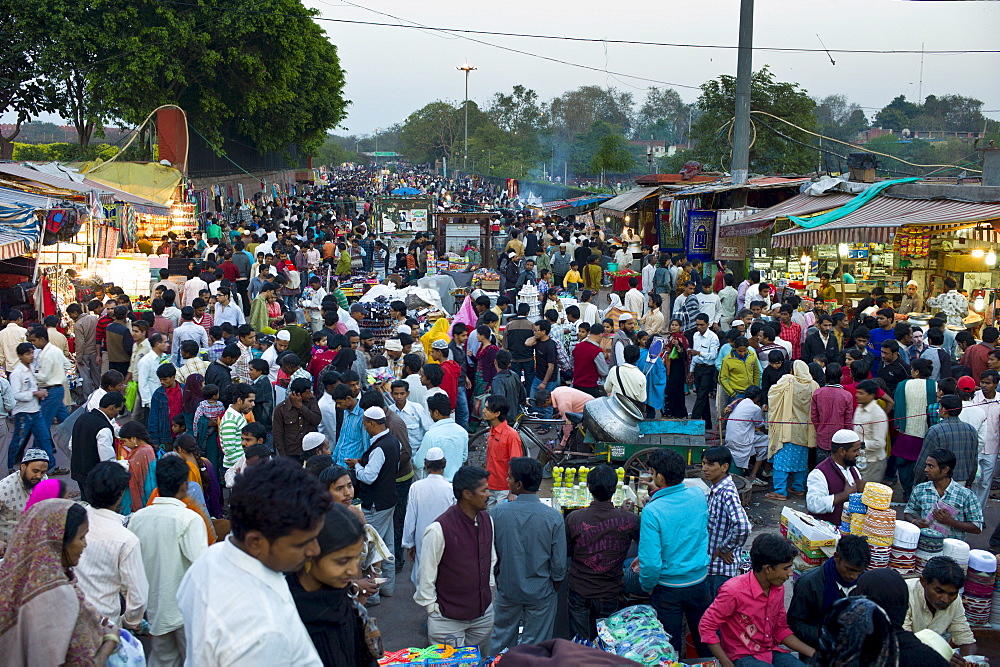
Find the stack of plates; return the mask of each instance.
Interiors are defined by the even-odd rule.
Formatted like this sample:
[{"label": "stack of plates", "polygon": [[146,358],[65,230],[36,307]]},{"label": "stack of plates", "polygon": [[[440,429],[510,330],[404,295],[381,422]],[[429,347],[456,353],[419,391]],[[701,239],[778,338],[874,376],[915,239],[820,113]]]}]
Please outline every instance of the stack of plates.
[{"label": "stack of plates", "polygon": [[880,483],[870,482],[865,485],[862,497],[862,502],[870,509],[888,510],[892,499],[892,488]]},{"label": "stack of plates", "polygon": [[895,531],[896,511],[889,509],[876,509],[869,506],[869,512],[865,515],[864,526],[864,533],[867,537],[870,545],[889,547],[893,544]]},{"label": "stack of plates", "polygon": [[907,575],[913,572],[916,566],[916,561],[915,548],[907,548],[894,545],[890,550],[890,557],[889,566],[902,575]]},{"label": "stack of plates", "polygon": [[904,549],[915,550],[918,546],[920,535],[920,529],[915,525],[909,522],[896,520],[895,525],[893,545]]},{"label": "stack of plates", "polygon": [[943,548],[940,555],[950,557],[956,561],[966,572],[968,568],[970,553],[970,546],[964,541],[952,538],[945,538],[943,542]]},{"label": "stack of plates", "polygon": [[862,493],[859,492],[850,494],[848,503],[846,507],[846,510],[852,513],[865,513],[867,509],[862,501]]},{"label": "stack of plates", "polygon": [[872,544],[870,548],[871,554],[870,567],[874,569],[879,569],[888,567],[890,563],[890,547],[881,545]]},{"label": "stack of plates", "polygon": [[851,534],[862,536],[864,535],[864,525],[866,514],[856,513],[852,513],[849,526]]}]

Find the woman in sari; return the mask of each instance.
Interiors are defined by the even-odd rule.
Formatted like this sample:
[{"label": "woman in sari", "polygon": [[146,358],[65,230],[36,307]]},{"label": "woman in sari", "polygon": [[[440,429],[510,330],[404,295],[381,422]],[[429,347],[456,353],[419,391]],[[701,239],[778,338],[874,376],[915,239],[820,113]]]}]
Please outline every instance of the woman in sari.
[{"label": "woman in sari", "polygon": [[809,448],[816,447],[816,434],[811,418],[811,398],[819,387],[812,377],[807,364],[801,360],[794,360],[791,373],[782,377],[768,391],[769,447],[769,458],[773,461],[774,474],[773,478],[774,490],[766,495],[768,499],[783,501],[787,500],[787,493],[798,496],[804,496]]},{"label": "woman in sari", "polygon": [[429,331],[421,336],[420,340],[425,352],[427,360],[431,360],[431,346],[435,340],[443,340],[450,343],[448,332],[450,324],[447,318],[442,313]]},{"label": "woman in sari", "polygon": [[476,327],[476,334],[479,345],[476,354],[475,361],[476,367],[473,388],[473,396],[478,396],[488,393],[492,380],[497,372],[495,363],[496,355],[499,350],[493,330],[486,323]]},{"label": "woman in sari", "polygon": [[667,377],[665,403],[665,417],[670,418],[686,419],[688,415],[686,407],[684,391],[688,361],[689,342],[682,330],[682,322],[675,318],[670,321],[669,328],[662,355],[665,363]]},{"label": "woman in sari", "polygon": [[[204,503],[204,497],[201,493],[201,488],[199,484],[192,482],[189,477],[187,492],[181,500],[189,510],[196,512],[202,519],[206,527],[207,537],[207,544],[210,546],[218,540],[218,536],[215,530],[214,525]],[[157,486],[151,493],[146,506],[151,506],[154,500],[159,497],[159,490]],[[170,451],[163,456],[180,456],[177,451]]]},{"label": "woman in sari", "polygon": [[104,665],[119,643],[117,628],[102,625],[100,616],[90,605],[77,585],[73,571],[86,545],[85,537],[89,527],[85,507],[65,499],[48,499],[38,503],[25,515],[15,530],[0,568],[0,652],[6,665]]},{"label": "woman in sari", "polygon": [[651,419],[656,418],[656,409],[663,409],[665,402],[665,394],[667,375],[663,361],[659,356],[650,354],[650,348],[655,338],[644,331],[637,333],[637,344],[641,345],[639,360],[636,365],[646,376],[646,418]]},{"label": "woman in sari", "polygon": [[285,574],[289,589],[301,620],[305,626],[324,667],[374,667],[376,662],[365,640],[361,607],[365,599],[354,601],[354,580],[360,576],[360,555],[364,547],[365,535],[362,522],[349,510],[341,504],[334,504],[326,515],[323,527],[317,537],[319,554],[307,561],[301,571]]},{"label": "woman in sari", "polygon": [[128,421],[121,427],[119,435],[121,444],[119,458],[128,461],[128,469],[130,476],[129,488],[125,492],[122,501],[121,513],[127,516],[145,506],[156,484],[155,474],[156,454],[151,444],[151,439],[144,425],[136,421]]},{"label": "woman in sari", "polygon": [[26,514],[31,507],[40,502],[45,500],[68,497],[68,488],[63,480],[51,478],[43,480],[36,485],[32,491],[21,514]]},{"label": "woman in sari", "polygon": [[185,461],[189,469],[189,483],[194,483],[199,487],[206,508],[210,517],[223,518],[221,487],[215,470],[210,461],[200,456],[200,452],[194,437],[188,434],[180,434],[175,441],[175,452]]},{"label": "woman in sari", "polygon": [[605,356],[605,361],[610,363],[613,344],[613,340],[615,332],[614,321],[609,318],[605,318],[602,322],[604,329],[604,334],[601,338],[600,342],[600,346]]}]

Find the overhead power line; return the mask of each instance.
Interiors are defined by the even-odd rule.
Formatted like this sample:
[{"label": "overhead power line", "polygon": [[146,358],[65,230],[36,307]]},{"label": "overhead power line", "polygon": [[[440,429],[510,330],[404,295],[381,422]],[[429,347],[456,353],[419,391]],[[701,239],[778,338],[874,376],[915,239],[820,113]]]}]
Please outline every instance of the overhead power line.
[{"label": "overhead power line", "polygon": [[[656,42],[651,41],[597,38],[497,31],[431,26],[414,23],[392,23],[314,16],[314,20],[351,24],[425,30],[442,32],[564,41],[665,47],[736,50],[738,45]],[[939,49],[935,50],[907,49],[835,49],[815,48],[754,46],[752,50],[772,52],[888,54],[958,55],[969,54],[983,54],[1000,53],[1000,49]],[[213,7],[212,9],[269,14],[281,14],[281,12],[220,7]],[[347,4],[388,16],[402,21],[406,20],[346,1]],[[159,0],[163,2],[192,6],[204,6],[173,0]]]}]

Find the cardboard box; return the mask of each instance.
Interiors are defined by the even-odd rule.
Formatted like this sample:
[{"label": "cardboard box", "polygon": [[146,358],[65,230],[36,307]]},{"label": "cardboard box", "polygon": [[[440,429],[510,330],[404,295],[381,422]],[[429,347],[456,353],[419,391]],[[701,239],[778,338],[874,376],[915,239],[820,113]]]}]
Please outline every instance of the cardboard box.
[{"label": "cardboard box", "polygon": [[786,537],[804,554],[812,558],[823,558],[822,547],[835,547],[839,537],[839,532],[836,527],[827,522],[816,519],[810,515],[795,510],[786,506],[782,511],[780,519],[780,524],[785,527]]}]

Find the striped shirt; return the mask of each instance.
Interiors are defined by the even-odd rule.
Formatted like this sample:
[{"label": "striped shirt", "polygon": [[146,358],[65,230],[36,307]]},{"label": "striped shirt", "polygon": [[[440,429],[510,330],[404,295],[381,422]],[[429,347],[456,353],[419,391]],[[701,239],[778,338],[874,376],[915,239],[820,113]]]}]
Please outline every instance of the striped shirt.
[{"label": "striped shirt", "polygon": [[223,452],[223,465],[228,468],[236,464],[243,452],[241,442],[241,431],[248,423],[244,415],[230,407],[226,410],[221,419],[219,428],[220,442]]},{"label": "striped shirt", "polygon": [[712,487],[708,499],[708,548],[711,559],[708,568],[708,574],[734,577],[739,574],[739,561],[735,557],[731,564],[714,555],[716,551],[733,554],[743,547],[752,529],[750,521],[740,501],[739,496],[731,475],[727,475],[722,481]]}]

